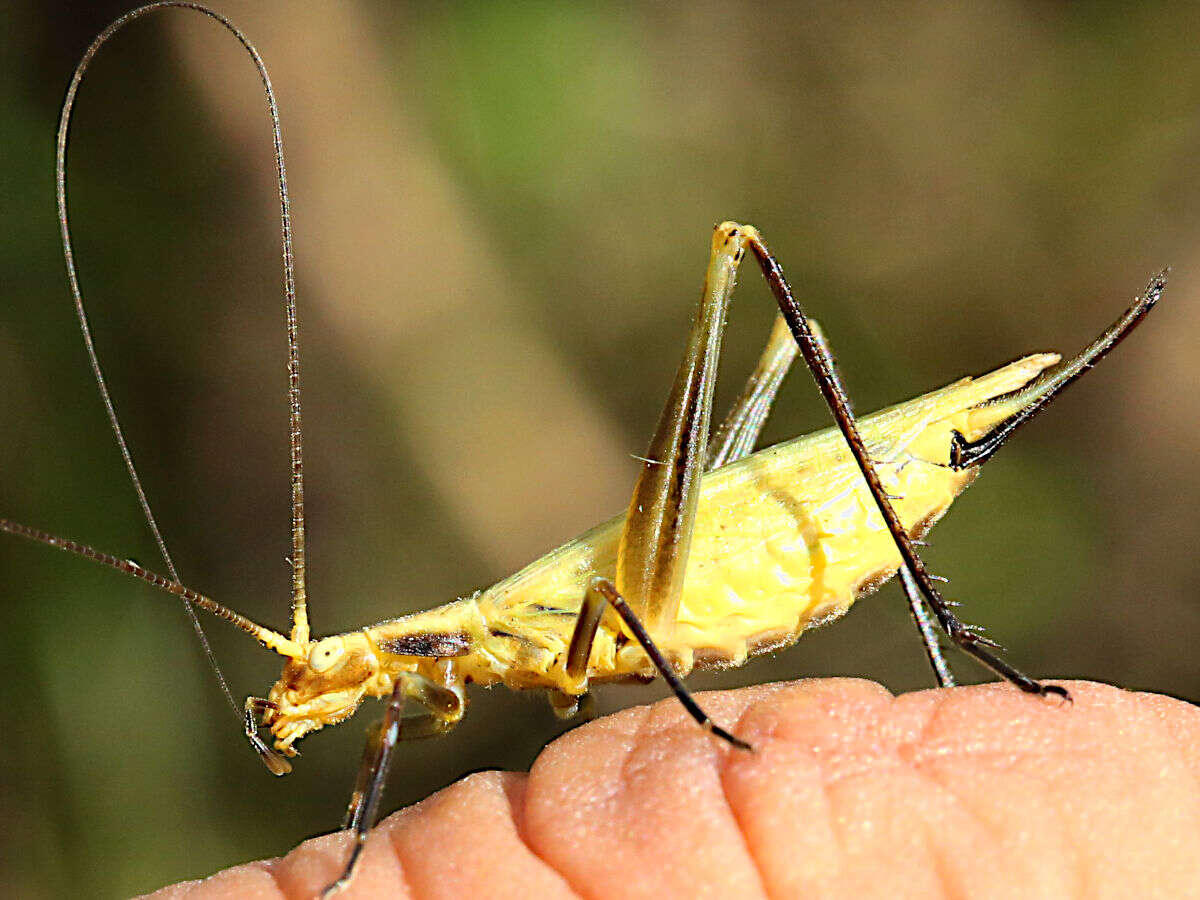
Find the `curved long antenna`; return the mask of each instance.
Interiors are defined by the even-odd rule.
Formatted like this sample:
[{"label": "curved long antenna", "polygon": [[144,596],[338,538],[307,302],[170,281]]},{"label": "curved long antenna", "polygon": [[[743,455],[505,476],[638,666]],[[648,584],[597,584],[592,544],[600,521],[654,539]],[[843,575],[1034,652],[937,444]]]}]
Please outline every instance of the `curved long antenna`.
[{"label": "curved long antenna", "polygon": [[304,648],[279,633],[258,624],[241,614],[174,580],[148,570],[133,560],[124,560],[84,544],[5,519],[0,518],[0,532],[5,532],[75,554],[141,580],[163,591],[181,597],[185,604],[201,608],[226,621],[255,638],[266,647],[285,657],[303,659],[305,654]]},{"label": "curved long antenna", "polygon": [[[159,9],[174,7],[193,10],[219,23],[234,36],[250,55],[265,89],[271,121],[280,205],[287,324],[289,400],[290,415],[293,642],[307,642],[309,635],[306,600],[304,503],[298,338],[290,209],[278,109],[270,79],[260,55],[245,35],[224,16],[198,3],[167,0],[140,7],[117,18],[94,39],[75,68],[62,108],[56,143],[56,193],[61,237],[72,296],[89,360],[114,436],[149,527],[175,585],[181,582],[149,503],[121,427],[99,362],[83,300],[75,265],[67,211],[66,186],[66,154],[71,113],[82,77],[100,47],[125,25]],[[243,718],[222,673],[189,597],[181,593],[185,608],[221,688],[236,717]],[[95,552],[82,554],[106,562]],[[129,569],[117,564],[116,568],[143,577]]]}]

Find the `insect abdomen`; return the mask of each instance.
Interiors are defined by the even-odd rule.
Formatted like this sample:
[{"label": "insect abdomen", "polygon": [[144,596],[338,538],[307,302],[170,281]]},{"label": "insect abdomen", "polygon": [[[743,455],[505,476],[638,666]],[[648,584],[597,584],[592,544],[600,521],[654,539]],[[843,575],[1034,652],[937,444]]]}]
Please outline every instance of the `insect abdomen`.
[{"label": "insect abdomen", "polygon": [[[705,476],[679,612],[672,633],[653,636],[685,672],[693,662],[739,665],[749,655],[789,643],[807,628],[841,616],[857,598],[871,592],[894,574],[900,563],[898,552],[839,433],[831,429],[779,444]],[[924,533],[976,477],[978,469],[953,470],[948,461],[954,432],[975,441],[1038,395],[1035,388],[1016,393],[1059,357],[1040,353],[974,379],[969,378],[860,420],[860,429],[897,511],[910,532]],[[480,599],[502,615],[523,618],[533,606],[577,610],[591,576],[612,576],[624,516],[618,516],[553,552],[485,593]],[[636,644],[625,643],[618,652],[593,656],[591,677],[600,679],[644,673],[649,664]]]}]

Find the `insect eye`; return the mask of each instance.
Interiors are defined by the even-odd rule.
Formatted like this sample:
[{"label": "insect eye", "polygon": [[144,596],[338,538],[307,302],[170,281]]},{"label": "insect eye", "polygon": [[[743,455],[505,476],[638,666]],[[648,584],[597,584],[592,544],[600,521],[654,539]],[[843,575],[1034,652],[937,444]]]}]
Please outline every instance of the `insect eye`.
[{"label": "insect eye", "polygon": [[343,657],[345,651],[343,643],[339,638],[329,638],[319,642],[310,653],[308,662],[309,668],[314,672],[319,674],[328,670]]}]

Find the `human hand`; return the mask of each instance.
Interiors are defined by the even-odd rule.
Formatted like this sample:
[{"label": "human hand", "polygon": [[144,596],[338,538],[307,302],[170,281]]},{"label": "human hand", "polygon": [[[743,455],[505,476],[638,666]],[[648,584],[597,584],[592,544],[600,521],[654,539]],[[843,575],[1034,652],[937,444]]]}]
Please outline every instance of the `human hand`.
[{"label": "human hand", "polygon": [[[766,685],[700,695],[705,710],[755,746],[753,753],[734,750],[700,731],[672,699],[591,722],[550,743],[527,774],[492,772],[473,775],[384,820],[373,832],[355,879],[340,898],[391,897],[738,897],[1180,897],[1200,894],[1200,710],[1182,701],[1085,682],[1067,683],[1073,704],[1031,697],[1000,683],[893,696],[875,684],[846,678]],[[350,841],[341,833],[308,840],[283,859],[252,863],[159,891],[153,898],[312,897],[341,872]]]}]

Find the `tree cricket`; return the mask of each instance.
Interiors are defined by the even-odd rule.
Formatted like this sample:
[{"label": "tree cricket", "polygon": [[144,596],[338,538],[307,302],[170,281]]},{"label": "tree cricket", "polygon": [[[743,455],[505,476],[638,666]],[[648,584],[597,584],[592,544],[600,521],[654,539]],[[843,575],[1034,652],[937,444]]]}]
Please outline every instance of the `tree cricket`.
[{"label": "tree cricket", "polygon": [[[708,716],[681,681],[694,669],[733,666],[794,643],[806,629],[836,619],[898,572],[939,685],[953,685],[937,633],[1025,693],[1070,700],[1064,689],[1026,675],[999,655],[996,644],[960,620],[918,554],[921,540],[1006,440],[1119,343],[1140,323],[1165,290],[1165,272],[1154,276],[1142,295],[1088,346],[1065,363],[1056,353],[1038,353],[862,418],[853,414],[825,337],[802,308],[763,236],[753,227],[725,221],[714,228],[701,296],[686,348],[626,510],[487,589],[429,610],[342,634],[314,638],[308,616],[300,375],[291,217],[278,111],[268,74],[252,43],[224,17],[197,3],[161,2],[138,8],[117,19],[94,40],[77,67],[62,110],[57,143],[57,194],[66,268],[89,359],[127,469],[169,574],[3,518],[0,529],[93,560],[180,597],[190,614],[202,608],[245,632],[285,659],[281,676],[265,697],[249,697],[240,708],[246,737],[272,774],[286,775],[303,736],[350,718],[367,697],[384,699],[384,715],[368,740],[345,821],[355,840],[344,869],[327,894],[350,883],[373,823],[396,746],[401,741],[445,734],[466,714],[468,684],[545,690],[557,715],[573,716],[594,684],[662,677],[697,725],[740,752],[753,746]],[[67,213],[66,151],[71,112],[82,76],[99,48],[129,22],[165,7],[191,9],[219,22],[245,47],[263,80],[273,129],[280,207],[287,325],[291,463],[292,617],[287,633],[265,627],[184,585],[169,556],[126,445],[94,347],[75,267]],[[722,339],[737,276],[748,255],[764,276],[780,311],[757,366],[726,417],[714,427],[710,419]],[[753,452],[779,386],[797,355],[803,357],[837,425]]]}]

